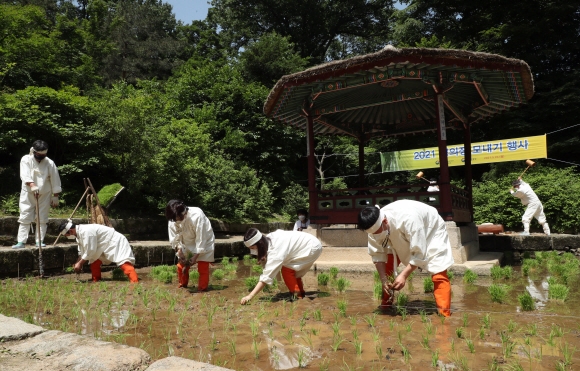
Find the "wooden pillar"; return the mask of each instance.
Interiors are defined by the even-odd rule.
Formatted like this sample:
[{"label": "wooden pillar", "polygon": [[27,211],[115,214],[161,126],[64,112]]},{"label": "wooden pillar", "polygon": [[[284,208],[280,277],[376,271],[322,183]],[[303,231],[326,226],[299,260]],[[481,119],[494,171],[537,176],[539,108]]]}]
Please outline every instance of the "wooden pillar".
[{"label": "wooden pillar", "polygon": [[437,130],[439,157],[440,175],[439,183],[440,193],[440,213],[444,220],[449,221],[453,220],[451,192],[449,171],[447,151],[447,144],[444,109],[443,95],[438,91],[436,91],[435,107],[436,111]]},{"label": "wooden pillar", "polygon": [[309,115],[307,118],[307,140],[308,162],[308,179],[309,201],[309,215],[311,219],[316,214],[317,206],[317,195],[315,175],[315,152],[313,122],[313,118]]},{"label": "wooden pillar", "polygon": [[471,144],[471,140],[470,123],[464,123],[464,144],[465,166],[465,178],[466,184],[469,200],[470,220],[473,221],[473,203],[472,180],[472,161]]},{"label": "wooden pillar", "polygon": [[364,148],[365,142],[363,133],[359,138],[359,187],[365,187],[365,183],[364,174],[365,173],[364,166],[365,162],[364,157]]}]

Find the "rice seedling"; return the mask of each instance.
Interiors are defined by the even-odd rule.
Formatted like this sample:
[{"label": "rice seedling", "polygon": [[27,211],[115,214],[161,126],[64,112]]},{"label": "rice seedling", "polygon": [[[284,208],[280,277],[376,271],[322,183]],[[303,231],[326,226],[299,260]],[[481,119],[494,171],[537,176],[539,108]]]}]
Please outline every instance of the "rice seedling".
[{"label": "rice seedling", "polygon": [[223,257],[221,260],[221,264],[224,265],[225,265],[229,264],[230,258],[228,257]]},{"label": "rice seedling", "polygon": [[556,371],[566,371],[567,369],[565,363],[560,361],[556,361],[556,363],[555,367]]},{"label": "rice seedling", "polygon": [[259,280],[259,278],[255,276],[250,276],[245,279],[244,282],[247,289],[249,291],[253,290],[253,289],[257,284]]},{"label": "rice seedling", "polygon": [[343,277],[339,277],[335,282],[336,287],[338,292],[341,293],[342,293],[351,285],[351,281]]},{"label": "rice seedling", "polygon": [[329,270],[330,277],[332,280],[336,280],[337,276],[339,272],[339,269],[336,267],[331,267]]},{"label": "rice seedling", "polygon": [[433,367],[437,367],[438,362],[439,358],[439,349],[437,349],[431,352],[431,366]]},{"label": "rice seedling", "polygon": [[548,290],[548,295],[549,299],[556,300],[566,301],[567,298],[569,294],[569,288],[563,284],[559,284],[555,283],[556,284],[550,284]]},{"label": "rice seedling", "polygon": [[340,329],[340,322],[336,321],[331,325],[334,335],[335,336],[339,335]]},{"label": "rice seedling", "polygon": [[322,360],[319,366],[319,371],[327,371],[329,370],[329,366],[330,360],[326,357]]},{"label": "rice seedling", "polygon": [[465,339],[466,341],[466,343],[470,352],[471,353],[475,353],[475,347],[473,341],[470,339]]},{"label": "rice seedling", "polygon": [[127,281],[128,279],[120,268],[117,267],[113,269],[112,274],[112,280],[119,281]]},{"label": "rice seedling", "polygon": [[292,328],[288,328],[288,329],[284,337],[289,343],[289,344],[293,344],[293,340],[294,332]]},{"label": "rice seedling", "polygon": [[376,283],[381,283],[380,274],[376,271],[374,271],[373,274],[373,282]]},{"label": "rice seedling", "polygon": [[259,347],[260,343],[261,345],[261,341],[259,344],[255,338],[252,343],[252,349],[254,354],[254,358],[257,359],[259,359],[259,353],[260,355]]},{"label": "rice seedling", "polygon": [[190,281],[197,282],[199,278],[199,273],[195,268],[194,270],[190,270],[189,277]]},{"label": "rice seedling", "polygon": [[455,352],[451,354],[450,353],[449,357],[458,369],[462,371],[466,371],[470,370],[469,364],[466,356]]},{"label": "rice seedling", "polygon": [[503,355],[505,359],[509,358],[512,354],[515,346],[515,343],[512,341],[510,336],[503,332],[502,333],[501,331],[500,336],[502,343],[502,349]]},{"label": "rice seedling", "polygon": [[433,326],[431,322],[430,321],[425,323],[425,330],[428,335],[432,335],[433,331]]},{"label": "rice seedling", "polygon": [[483,325],[479,330],[479,338],[482,340],[484,340],[485,336],[485,328]]},{"label": "rice seedling", "polygon": [[349,316],[349,319],[352,326],[355,326],[358,320],[358,312],[357,315],[351,316]]},{"label": "rice seedling", "polygon": [[421,342],[420,342],[424,349],[430,349],[429,342],[429,337],[426,335],[421,335]]},{"label": "rice seedling", "polygon": [[258,260],[255,258],[251,258],[249,261],[250,265],[256,265],[258,264]]},{"label": "rice seedling", "polygon": [[431,278],[429,277],[427,277],[423,279],[423,288],[425,293],[429,293],[434,291],[434,284]]},{"label": "rice seedling", "polygon": [[468,327],[468,315],[467,313],[463,313],[462,317],[463,327]]},{"label": "rice seedling", "polygon": [[482,317],[481,322],[486,329],[490,329],[491,325],[491,317],[489,313],[487,313]]},{"label": "rice seedling", "polygon": [[508,290],[508,286],[503,284],[491,284],[488,288],[488,292],[490,293],[492,302],[502,303],[506,300]]},{"label": "rice seedling", "polygon": [[251,267],[252,272],[259,274],[263,273],[263,267],[261,265],[257,264],[256,264]]},{"label": "rice seedling", "polygon": [[361,356],[363,347],[362,346],[363,344],[361,340],[355,339],[353,343],[353,344],[355,348],[355,352],[359,357]]},{"label": "rice seedling", "polygon": [[513,333],[517,328],[517,323],[511,319],[510,319],[507,326],[508,332]]},{"label": "rice seedling", "polygon": [[402,322],[403,321],[405,321],[407,317],[407,309],[405,307],[399,306],[397,304],[397,313],[401,315]]},{"label": "rice seedling", "polygon": [[337,351],[342,343],[342,342],[346,341],[339,335],[335,336],[333,336],[333,341],[331,347],[334,352],[338,352]]},{"label": "rice seedling", "polygon": [[313,316],[315,320],[320,321],[322,320],[322,313],[320,309],[317,309],[313,311]]},{"label": "rice seedling", "polygon": [[381,300],[383,296],[383,286],[381,282],[375,282],[373,286],[373,298],[378,299],[376,300]]},{"label": "rice seedling", "polygon": [[473,284],[476,280],[478,276],[477,275],[477,274],[472,271],[468,269],[467,269],[464,274],[463,281],[468,284]]},{"label": "rice seedling", "polygon": [[383,358],[382,344],[380,342],[376,342],[378,343],[375,343],[375,353],[376,353],[379,360],[382,360]]},{"label": "rice seedling", "polygon": [[429,320],[427,316],[426,311],[424,309],[420,309],[419,312],[421,318],[421,322],[424,323],[425,323]]},{"label": "rice seedling", "polygon": [[407,305],[408,301],[408,295],[404,293],[399,293],[397,296],[397,306],[403,307]]},{"label": "rice seedling", "polygon": [[244,255],[243,258],[243,262],[245,263],[249,263],[250,259],[251,259],[251,255]]},{"label": "rice seedling", "polygon": [[317,279],[318,285],[325,286],[327,286],[330,279],[330,277],[328,274],[324,273],[320,273],[319,275],[318,273]]},{"label": "rice seedling", "polygon": [[212,272],[212,278],[217,279],[215,280],[221,281],[225,276],[225,271],[221,269],[217,269]]},{"label": "rice seedling", "polygon": [[562,337],[564,334],[564,330],[560,327],[555,324],[552,324],[551,330],[557,338],[558,337]]},{"label": "rice seedling", "polygon": [[518,300],[520,304],[521,309],[524,311],[531,311],[535,310],[535,302],[533,298],[530,293],[526,290],[524,294],[518,295]]},{"label": "rice seedling", "polygon": [[374,328],[375,326],[376,319],[377,315],[378,314],[374,313],[371,315],[366,315],[363,317],[365,321],[368,325],[369,327]]},{"label": "rice seedling", "polygon": [[403,349],[401,349],[403,357],[404,360],[406,364],[408,364],[410,360],[411,356],[409,351],[407,347],[403,346],[400,347]]},{"label": "rice seedling", "polygon": [[237,265],[233,264],[227,264],[223,266],[223,268],[228,274],[232,274],[236,272],[237,270]]},{"label": "rice seedling", "polygon": [[497,280],[502,279],[502,278],[507,280],[511,278],[513,274],[513,270],[511,266],[499,267],[501,266],[495,266],[490,269],[490,274],[492,278],[492,279]]},{"label": "rice seedling", "polygon": [[231,262],[233,263],[237,263],[238,261],[238,257],[236,256],[232,257],[231,258]]},{"label": "rice seedling", "polygon": [[464,329],[463,327],[459,327],[455,329],[457,330],[455,331],[458,338],[462,338],[464,333]]},{"label": "rice seedling", "polygon": [[447,274],[450,281],[454,279],[454,272],[452,271],[447,271]]},{"label": "rice seedling", "polygon": [[297,356],[298,366],[300,368],[305,368],[307,365],[306,358],[307,360],[306,354],[303,348],[301,348],[303,347],[299,348]]},{"label": "rice seedling", "polygon": [[257,337],[258,333],[258,322],[256,321],[251,321],[250,324],[250,328],[252,336],[255,339]]},{"label": "rice seedling", "polygon": [[154,279],[158,281],[166,284],[171,283],[176,275],[176,268],[173,266],[163,265],[152,267],[151,274]]},{"label": "rice seedling", "polygon": [[337,303],[337,307],[341,316],[344,317],[346,317],[347,301],[345,300],[338,300]]}]

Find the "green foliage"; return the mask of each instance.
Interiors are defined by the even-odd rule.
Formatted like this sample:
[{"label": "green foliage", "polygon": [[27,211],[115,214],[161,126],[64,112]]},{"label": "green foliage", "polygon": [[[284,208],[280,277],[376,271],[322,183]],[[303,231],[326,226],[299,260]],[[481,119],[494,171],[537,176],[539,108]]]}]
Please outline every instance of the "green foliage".
[{"label": "green foliage", "polygon": [[107,185],[102,188],[101,189],[98,193],[97,195],[102,206],[107,207],[109,207],[111,202],[113,201],[113,197],[123,188],[120,183],[116,183],[108,185]]},{"label": "green foliage", "polygon": [[533,298],[530,293],[526,290],[526,292],[520,295],[518,295],[518,300],[523,311],[531,311],[535,310],[535,302]]},{"label": "green foliage", "polygon": [[511,278],[513,274],[513,268],[510,266],[506,266],[502,267],[498,266],[493,266],[490,270],[490,274],[493,280],[503,279],[511,279]]},{"label": "green foliage", "polygon": [[250,276],[245,279],[244,282],[247,289],[249,291],[253,290],[259,281],[259,278],[255,276]]},{"label": "green foliage", "polygon": [[383,286],[381,282],[374,282],[373,289],[373,297],[378,300],[381,300],[383,296]]},{"label": "green foliage", "polygon": [[319,273],[317,277],[317,279],[318,285],[327,286],[329,281],[330,277],[328,274],[324,273]]},{"label": "green foliage", "polygon": [[339,272],[339,269],[336,267],[331,267],[329,270],[330,277],[332,280],[336,280],[337,276]]},{"label": "green foliage", "polygon": [[342,293],[351,285],[351,281],[343,277],[339,277],[335,282],[335,285],[337,289],[338,292]]},{"label": "green foliage", "polygon": [[281,212],[287,216],[287,220],[294,221],[296,217],[297,210],[302,209],[308,210],[308,192],[306,188],[296,183],[291,183],[282,193],[282,205]]},{"label": "green foliage", "polygon": [[[567,233],[580,233],[580,215],[576,212],[580,206],[580,176],[571,168],[557,169],[538,165],[525,174],[525,180],[532,188],[542,202],[546,216],[552,232]],[[474,206],[474,221],[479,224],[487,222],[503,224],[507,229],[522,229],[521,218],[525,209],[518,198],[511,196],[509,190],[512,181],[518,177],[519,173],[512,172],[505,175],[479,183],[473,188]],[[537,222],[532,222],[532,226],[538,230],[542,230]]]},{"label": "green foliage", "polygon": [[199,273],[195,268],[194,270],[190,270],[189,275],[189,279],[192,281],[197,282],[199,278],[200,274]]},{"label": "green foliage", "polygon": [[0,198],[0,209],[3,214],[10,215],[15,215],[19,214],[19,194],[17,193],[15,194],[10,194]]},{"label": "green foliage", "polygon": [[252,272],[260,274],[263,272],[263,267],[260,265],[258,264],[251,266]]},{"label": "green foliage", "polygon": [[151,274],[154,279],[163,283],[172,283],[173,280],[177,275],[175,266],[163,265],[152,267]]}]

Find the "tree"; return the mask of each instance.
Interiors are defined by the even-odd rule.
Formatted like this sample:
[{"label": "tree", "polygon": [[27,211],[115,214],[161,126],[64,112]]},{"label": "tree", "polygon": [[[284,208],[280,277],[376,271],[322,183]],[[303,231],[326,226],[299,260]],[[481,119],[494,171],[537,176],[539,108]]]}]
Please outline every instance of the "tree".
[{"label": "tree", "polygon": [[311,63],[316,64],[325,61],[328,49],[337,38],[349,36],[356,36],[362,39],[370,37],[381,36],[387,39],[389,18],[394,2],[390,0],[282,0],[278,1],[262,0],[212,0],[212,7],[208,13],[208,21],[218,25],[224,38],[237,49],[246,47],[249,43],[260,39],[263,35],[274,32],[284,37],[289,37],[289,41],[295,44],[297,50],[303,58],[310,58]]}]

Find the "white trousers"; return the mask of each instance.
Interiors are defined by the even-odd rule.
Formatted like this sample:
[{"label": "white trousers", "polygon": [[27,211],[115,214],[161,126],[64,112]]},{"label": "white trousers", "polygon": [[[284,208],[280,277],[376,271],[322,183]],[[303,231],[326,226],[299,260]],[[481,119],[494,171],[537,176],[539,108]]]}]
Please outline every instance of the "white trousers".
[{"label": "white trousers", "polygon": [[546,221],[545,215],[543,211],[543,206],[541,202],[534,202],[528,204],[525,212],[522,217],[522,222],[525,224],[531,222],[534,217],[538,220],[539,224],[543,225]]},{"label": "white trousers", "polygon": [[[19,242],[26,243],[29,233],[31,223],[36,221],[36,199],[33,192],[29,192],[25,190],[21,190],[20,198],[19,202],[20,214],[18,221],[20,223],[17,240]],[[41,231],[41,241],[43,240],[46,233],[47,227],[48,217],[50,209],[51,193],[40,194],[38,201],[39,208]],[[36,239],[38,242],[38,235]]]}]

